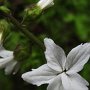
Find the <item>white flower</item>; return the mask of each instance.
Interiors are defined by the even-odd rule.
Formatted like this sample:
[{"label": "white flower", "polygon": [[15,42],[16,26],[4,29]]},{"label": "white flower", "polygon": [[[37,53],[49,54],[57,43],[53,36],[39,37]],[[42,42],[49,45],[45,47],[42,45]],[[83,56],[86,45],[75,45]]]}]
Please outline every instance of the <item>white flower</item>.
[{"label": "white flower", "polygon": [[43,84],[49,84],[47,88],[47,90],[88,90],[87,86],[90,84],[83,78],[77,73],[82,70],[85,63],[89,60],[90,54],[90,43],[86,43],[82,45],[82,44],[76,47],[71,50],[67,57],[66,57],[64,52],[62,48],[56,45],[53,41],[53,40],[47,38],[43,40],[45,41],[44,42],[46,47],[45,56],[47,60],[47,64],[42,65],[42,66],[37,69],[33,69],[32,71],[25,73],[22,75],[23,80],[28,81],[26,82],[34,84],[38,86],[39,86]]},{"label": "white flower", "polygon": [[14,58],[13,51],[9,51],[4,49],[4,48],[0,43],[0,68],[5,68],[5,74],[9,74],[13,72],[15,74],[17,72],[14,72],[13,71],[15,66],[16,66],[17,62],[17,61],[14,60]]},{"label": "white flower", "polygon": [[53,0],[41,0],[37,3],[37,7],[38,6],[42,9],[49,7],[53,5],[54,5],[54,4]]}]

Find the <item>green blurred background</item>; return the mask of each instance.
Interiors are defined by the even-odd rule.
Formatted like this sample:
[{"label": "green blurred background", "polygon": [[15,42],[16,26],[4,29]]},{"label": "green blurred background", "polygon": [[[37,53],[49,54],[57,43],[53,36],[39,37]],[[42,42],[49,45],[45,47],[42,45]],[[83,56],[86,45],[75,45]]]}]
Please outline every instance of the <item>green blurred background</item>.
[{"label": "green blurred background", "polygon": [[[69,51],[76,46],[82,43],[89,42],[90,42],[90,0],[56,0],[54,1],[55,5],[54,6],[49,8],[49,9],[44,11],[36,20],[33,20],[29,19],[24,22],[30,32],[31,32],[43,42],[43,39],[46,37],[52,38],[55,42],[57,44],[63,48],[65,51],[67,55]],[[0,17],[0,22],[3,22],[4,24],[4,28],[6,32],[5,34],[6,38],[4,44],[5,48],[11,50],[13,50],[19,45],[25,48],[27,52],[27,57],[24,57],[25,60],[23,62],[20,67],[20,69],[16,75],[9,75],[7,76],[5,75],[3,70],[0,70],[0,90],[46,90],[46,86],[48,85],[43,85],[39,87],[29,84],[25,82],[21,79],[21,74],[23,73],[31,70],[31,68],[36,68],[45,63],[46,62],[43,50],[41,50],[41,48],[30,40],[28,40],[28,38],[18,31],[18,28],[8,21],[7,23],[2,15]],[[38,2],[38,0],[7,0],[7,5],[12,11],[13,15],[20,23],[23,17],[23,13],[22,15],[24,8],[34,3]],[[90,83],[90,60],[85,66],[83,70],[79,73]]]}]

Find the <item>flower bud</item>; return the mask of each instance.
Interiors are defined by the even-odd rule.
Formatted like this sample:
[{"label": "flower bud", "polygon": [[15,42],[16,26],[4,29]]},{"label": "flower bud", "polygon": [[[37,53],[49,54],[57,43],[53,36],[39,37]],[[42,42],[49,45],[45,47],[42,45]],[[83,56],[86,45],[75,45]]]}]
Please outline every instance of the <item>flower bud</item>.
[{"label": "flower bud", "polygon": [[25,11],[26,16],[28,16],[34,18],[38,16],[41,12],[43,10],[39,9],[41,8],[34,4],[32,5],[31,6],[26,8]]},{"label": "flower bud", "polygon": [[37,4],[31,5],[31,6],[26,8],[25,11],[25,18],[29,16],[29,17],[34,18],[35,18],[40,15],[43,10],[53,5],[54,5],[53,0],[40,0]]},{"label": "flower bud", "polygon": [[53,5],[54,5],[54,4],[53,0],[41,0],[37,3],[37,7],[38,6],[42,9],[48,8],[49,7]]}]

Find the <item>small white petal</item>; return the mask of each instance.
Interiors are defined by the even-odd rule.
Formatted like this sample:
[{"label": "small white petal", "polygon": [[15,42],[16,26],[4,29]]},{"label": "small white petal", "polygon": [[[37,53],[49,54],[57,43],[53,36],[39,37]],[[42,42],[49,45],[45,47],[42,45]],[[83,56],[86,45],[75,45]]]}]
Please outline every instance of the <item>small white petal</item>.
[{"label": "small white petal", "polygon": [[0,50],[0,56],[5,58],[13,55],[13,52],[11,51],[6,50],[2,50],[1,52]]},{"label": "small white petal", "polygon": [[44,40],[45,48],[46,46],[45,57],[46,57],[48,66],[53,69],[57,71],[59,71],[59,73],[63,71],[61,70],[64,70],[65,63],[66,61],[66,57],[64,52],[62,48],[55,44],[53,40],[46,38]]},{"label": "small white petal", "polygon": [[45,64],[43,65],[37,69],[34,70],[30,72],[24,73],[22,76],[23,80],[24,80],[29,83],[35,84],[35,85],[39,86],[43,84],[49,83],[51,79],[55,77],[56,75],[55,76],[56,72],[55,71],[50,68],[49,68],[47,64]]},{"label": "small white petal", "polygon": [[15,66],[14,67],[13,73],[12,74],[14,75],[19,71],[20,67],[20,62],[15,61],[17,62]]},{"label": "small white petal", "polygon": [[8,63],[13,60],[13,56],[9,56],[11,57],[4,58],[0,58],[0,68],[4,68],[6,65]]},{"label": "small white petal", "polygon": [[65,72],[72,77],[79,82],[86,86],[89,86],[89,83],[82,77],[77,73],[72,74],[70,73],[69,73]]},{"label": "small white petal", "polygon": [[53,80],[52,79],[48,86],[47,89],[48,90],[64,90],[63,86],[62,85],[61,76],[60,75],[56,76]]},{"label": "small white petal", "polygon": [[72,63],[75,58],[75,57],[78,53],[82,46],[83,45],[78,45],[78,46],[72,49],[69,53],[67,57],[66,64],[66,69],[68,70],[72,65]]},{"label": "small white petal", "polygon": [[4,49],[4,48],[0,43],[0,56],[5,58],[6,57],[12,56],[13,55],[13,51],[9,51]]},{"label": "small white petal", "polygon": [[[61,74],[62,85],[64,89],[65,90],[74,90],[71,86],[70,78],[64,73]],[[79,89],[78,88],[78,90],[79,90]]]},{"label": "small white petal", "polygon": [[86,64],[90,57],[89,55],[85,57],[84,55],[82,60],[81,58],[82,61],[81,62],[77,62],[74,66],[73,64],[73,68],[72,66],[67,72],[68,73],[74,73],[78,72],[82,70],[84,65]]},{"label": "small white petal", "polygon": [[64,88],[64,90],[88,90],[88,89],[85,82],[83,81],[82,80],[80,77],[79,78],[77,74],[70,74],[72,75],[68,74],[68,75],[64,73],[62,75],[61,73],[62,84]]},{"label": "small white petal", "polygon": [[67,69],[69,73],[70,72],[74,73],[78,72],[83,69],[83,67],[87,62],[89,60],[90,54],[90,43],[85,43],[87,44],[80,45],[71,50],[72,51],[68,54],[66,62],[66,71]]},{"label": "small white petal", "polygon": [[11,73],[12,73],[12,72],[14,68],[17,63],[17,61],[14,61],[14,60],[10,62],[6,65],[5,70],[5,74],[7,75]]},{"label": "small white petal", "polygon": [[5,74],[10,74],[13,70],[14,69],[16,64],[17,64],[17,60],[16,62],[14,59],[13,51],[11,51],[5,50],[1,43],[0,44],[0,68],[5,68]]}]

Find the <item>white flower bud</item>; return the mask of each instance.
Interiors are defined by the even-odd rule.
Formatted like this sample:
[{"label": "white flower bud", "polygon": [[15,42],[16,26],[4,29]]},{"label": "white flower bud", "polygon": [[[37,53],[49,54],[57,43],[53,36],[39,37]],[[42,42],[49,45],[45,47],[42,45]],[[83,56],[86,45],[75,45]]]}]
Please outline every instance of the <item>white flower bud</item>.
[{"label": "white flower bud", "polygon": [[54,5],[54,4],[53,0],[41,0],[37,3],[37,7],[38,6],[42,9],[48,8],[49,7],[53,5]]}]

